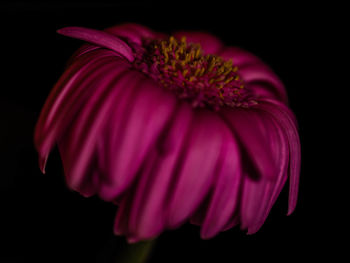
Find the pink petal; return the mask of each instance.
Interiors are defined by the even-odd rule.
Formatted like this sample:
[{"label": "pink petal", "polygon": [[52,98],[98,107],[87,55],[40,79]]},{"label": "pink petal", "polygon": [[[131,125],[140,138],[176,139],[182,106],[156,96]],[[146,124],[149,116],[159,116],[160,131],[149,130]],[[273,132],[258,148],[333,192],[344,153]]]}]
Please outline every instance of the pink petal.
[{"label": "pink petal", "polygon": [[282,128],[284,131],[288,140],[290,155],[289,173],[290,177],[290,187],[288,215],[289,215],[294,211],[297,201],[299,184],[300,172],[300,161],[301,163],[300,154],[300,143],[298,133],[296,120],[293,113],[290,110],[290,109],[280,102],[266,99],[259,104],[259,108],[266,111],[272,115]]},{"label": "pink petal", "polygon": [[224,229],[232,215],[234,214],[238,203],[240,191],[239,192],[242,175],[242,169],[240,155],[240,149],[230,131],[227,132],[225,147],[221,166],[218,172],[218,177],[214,187],[214,192],[208,208],[207,212],[201,231],[201,238],[206,239],[211,238]]},{"label": "pink petal", "polygon": [[[115,219],[114,228],[114,233],[117,235],[126,235],[128,243],[135,243],[141,240],[150,239],[150,236],[145,236],[142,232],[138,232],[132,227],[131,218],[131,211],[134,207],[132,203],[137,192],[135,185],[121,198],[120,206],[117,212],[117,215]],[[140,174],[142,176],[147,176],[151,174],[156,164],[158,155],[156,149],[152,149],[146,159],[141,169]]]},{"label": "pink petal", "polygon": [[265,177],[255,181],[245,177],[245,186],[243,192],[241,210],[241,214],[242,228],[248,228],[248,234],[255,233],[262,226],[274,202],[270,202],[274,196],[275,191],[282,188],[287,177],[287,171],[289,160],[288,148],[284,137],[279,128],[271,117],[265,113],[261,115],[263,116],[265,124],[269,124],[270,129],[267,135],[269,138],[271,152],[274,158],[276,164],[279,168],[276,180],[267,180]]},{"label": "pink petal", "polygon": [[258,231],[263,224],[267,217],[271,209],[282,189],[285,184],[287,177],[288,179],[289,156],[289,150],[287,137],[285,136],[284,132],[280,126],[274,119],[270,120],[275,124],[277,134],[276,140],[275,153],[277,158],[276,162],[280,164],[280,171],[276,182],[269,182],[273,184],[267,201],[261,214],[256,217],[260,219],[255,220],[254,224],[248,227],[248,234],[252,234]]},{"label": "pink petal", "polygon": [[[282,187],[286,176],[285,170],[288,164],[288,150],[285,146],[283,136],[273,120],[263,111],[258,112],[256,108],[247,110],[245,113],[241,110],[236,110],[231,113],[231,122],[232,127],[240,138],[242,143],[242,149],[246,149],[249,157],[253,159],[262,176],[259,178],[252,177],[249,170],[246,170],[247,174],[244,178],[240,217],[242,229],[248,228],[248,233],[250,234],[255,232],[260,228],[267,216],[268,212],[271,208],[272,204],[270,201],[276,190]],[[265,145],[260,144],[262,148],[257,151],[256,146],[260,143],[265,141]],[[266,171],[271,171],[271,176],[266,176]],[[263,161],[265,156],[269,156],[268,160]],[[226,119],[229,116],[225,114]]]},{"label": "pink petal", "polygon": [[175,169],[180,156],[181,150],[184,146],[184,142],[192,117],[192,110],[190,106],[186,104],[181,104],[180,108],[175,112],[173,121],[164,132],[161,139],[157,143],[157,150],[158,156],[151,172],[145,173],[143,172],[137,184],[131,212],[130,225],[132,232],[140,238],[145,239],[153,237],[160,233],[165,228],[165,215],[164,210],[166,210],[167,205],[166,201],[168,196],[169,190],[173,187],[171,184]]},{"label": "pink petal", "polygon": [[153,32],[148,28],[138,24],[126,23],[128,24],[124,24],[111,27],[110,27],[104,30],[109,33],[110,33],[119,37],[125,38],[129,40],[131,42],[133,42],[140,45],[142,44],[142,39],[145,38],[155,38],[155,33]]},{"label": "pink petal", "polygon": [[[153,147],[159,136],[173,112],[176,104],[176,99],[174,95],[162,89],[152,80],[146,80],[139,88],[138,92],[134,97],[127,101],[129,107],[125,113],[125,122],[117,123],[120,119],[111,122],[116,124],[111,129],[113,137],[110,142],[111,147],[110,160],[110,166],[108,182],[103,185],[101,189],[101,195],[107,200],[115,198],[127,188],[135,176],[138,170],[148,153],[151,147]],[[117,112],[116,118],[119,118],[119,113]]]},{"label": "pink petal", "polygon": [[205,54],[217,54],[223,46],[222,42],[219,39],[212,35],[204,32],[198,32],[194,31],[190,32],[186,31],[178,31],[173,34],[175,38],[180,39],[184,36],[186,37],[187,43],[189,43],[200,44],[202,49],[203,50]]},{"label": "pink petal", "polygon": [[232,130],[232,132],[236,134],[241,146],[242,151],[245,157],[243,160],[246,169],[250,167],[249,175],[257,178],[261,177],[264,178],[275,179],[278,174],[278,169],[275,163],[274,157],[271,153],[271,140],[269,140],[268,136],[271,124],[264,122],[263,116],[253,109],[235,109],[233,110],[225,110],[222,115]]},{"label": "pink petal", "polygon": [[97,30],[80,27],[66,27],[56,31],[60,34],[70,37],[86,41],[95,45],[107,48],[114,51],[123,56],[131,62],[134,60],[134,55],[130,47],[126,43],[116,36],[109,33]]},{"label": "pink petal", "polygon": [[[280,95],[276,93],[276,89],[271,85],[269,85],[266,83],[260,83],[256,82],[258,83],[250,83],[245,85],[245,88],[250,91],[251,91],[251,94],[254,94],[254,97],[259,99],[260,100],[262,98],[266,98],[283,101]],[[287,103],[287,101],[283,102],[286,103]]]},{"label": "pink petal", "polygon": [[[209,205],[212,199],[214,185],[215,183],[214,181],[213,184],[205,198],[201,203],[200,205],[191,216],[189,220],[190,223],[194,225],[201,226],[202,226],[206,216]],[[219,164],[218,167],[220,166]]]},{"label": "pink petal", "polygon": [[129,228],[129,219],[130,215],[131,203],[133,197],[134,191],[132,190],[127,192],[125,196],[123,196],[123,197],[118,208],[114,223],[114,234],[117,235],[123,235],[127,236],[130,235]]},{"label": "pink petal", "polygon": [[223,130],[226,126],[213,113],[204,110],[194,112],[196,113],[188,140],[184,147],[181,162],[178,163],[177,180],[173,182],[173,191],[169,205],[168,226],[173,228],[178,226],[191,216],[209,191],[215,177],[218,162],[221,155],[222,146],[225,142],[225,138]]},{"label": "pink petal", "polygon": [[233,64],[238,67],[238,72],[242,77],[245,82],[248,89],[253,90],[254,94],[258,85],[259,87],[257,95],[261,95],[266,96],[270,98],[277,99],[287,103],[287,96],[286,91],[283,84],[274,72],[262,61],[257,57],[251,53],[237,47],[229,47],[222,49],[219,55],[226,60],[231,59],[233,60]]},{"label": "pink petal", "polygon": [[222,231],[226,231],[232,228],[240,223],[240,220],[238,212],[237,214],[234,214],[222,230]]},{"label": "pink petal", "polygon": [[269,92],[275,95],[271,98],[277,97],[278,99],[286,104],[288,103],[287,96],[285,88],[283,84],[277,76],[277,75],[267,68],[267,66],[263,65],[255,64],[257,65],[248,65],[244,67],[239,68],[239,73],[243,80],[246,84],[248,90],[251,84],[259,84]]},{"label": "pink petal", "polygon": [[42,160],[41,168],[44,173],[45,161],[50,151],[60,134],[64,131],[90,95],[91,90],[95,86],[89,85],[94,79],[98,79],[107,69],[124,65],[126,64],[119,59],[111,56],[111,51],[99,51],[81,57],[67,69],[63,75],[59,80],[50,94],[43,108],[36,126],[34,139],[36,147],[39,153],[39,159]]},{"label": "pink petal", "polygon": [[[75,190],[85,197],[89,197],[96,194],[98,189],[99,181],[99,173],[97,165],[97,153],[94,153],[90,161],[86,170],[86,174],[84,175],[84,179],[81,184],[77,186]],[[63,165],[64,173],[66,176],[70,174],[70,171],[68,165],[70,162],[68,151],[69,151],[69,138],[66,133],[61,139],[60,139],[58,143],[58,147],[62,161]]]},{"label": "pink petal", "polygon": [[[116,234],[121,235],[126,235],[130,239],[134,241],[142,239],[146,239],[149,237],[142,234],[144,233],[140,233],[133,227],[131,214],[135,207],[135,196],[139,190],[138,186],[134,185],[128,192],[125,197],[122,201],[115,220],[114,229]],[[146,158],[146,160],[143,165],[140,169],[140,173],[139,174],[141,178],[144,176],[148,178],[153,171],[157,161],[158,154],[155,150],[151,150]],[[127,219],[127,222],[124,220]]]},{"label": "pink petal", "polygon": [[249,176],[245,174],[243,185],[242,183],[243,190],[241,202],[240,217],[241,225],[241,229],[245,229],[255,225],[255,224],[261,220],[261,215],[263,214],[264,208],[267,205],[271,190],[272,190],[272,184],[269,184],[266,179],[254,180]]},{"label": "pink petal", "polygon": [[[70,65],[76,61],[78,57],[79,57],[92,51],[96,50],[100,50],[101,48],[101,47],[89,44],[83,44],[79,49],[75,51],[71,57],[69,59],[67,63],[67,65]],[[114,51],[113,54],[113,55],[117,55]],[[120,57],[122,57],[121,55]]]},{"label": "pink petal", "polygon": [[116,67],[111,71],[106,71],[104,77],[100,79],[100,83],[91,83],[91,85],[98,87],[77,117],[69,131],[69,141],[67,144],[67,153],[69,162],[64,164],[68,167],[67,181],[71,188],[77,189],[81,183],[82,183],[93,154],[96,150],[96,146],[110,113],[114,107],[116,99],[120,96],[125,86],[140,79],[142,75],[135,71],[128,72],[121,76],[120,75],[120,68]]}]

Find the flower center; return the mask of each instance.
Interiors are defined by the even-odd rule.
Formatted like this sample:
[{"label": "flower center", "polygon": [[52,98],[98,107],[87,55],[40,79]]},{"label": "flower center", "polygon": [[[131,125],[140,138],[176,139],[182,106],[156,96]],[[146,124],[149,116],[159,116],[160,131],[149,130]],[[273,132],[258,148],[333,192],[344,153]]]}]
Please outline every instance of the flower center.
[{"label": "flower center", "polygon": [[138,67],[161,83],[164,87],[175,92],[179,98],[185,99],[190,101],[194,107],[198,107],[210,106],[217,110],[222,106],[228,106],[232,107],[239,106],[248,106],[248,101],[244,99],[245,91],[244,84],[238,73],[238,67],[234,66],[232,60],[225,61],[219,56],[209,54],[204,56],[199,44],[187,43],[185,36],[178,40],[172,36],[167,40],[146,40],[144,46],[145,50],[140,58],[135,61]]}]

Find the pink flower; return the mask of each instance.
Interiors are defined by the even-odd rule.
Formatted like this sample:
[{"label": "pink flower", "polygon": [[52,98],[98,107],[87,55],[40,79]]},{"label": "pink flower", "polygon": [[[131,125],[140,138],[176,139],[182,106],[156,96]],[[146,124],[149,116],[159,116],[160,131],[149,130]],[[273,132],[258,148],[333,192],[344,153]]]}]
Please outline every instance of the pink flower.
[{"label": "pink flower", "polygon": [[126,24],[109,28],[103,31],[74,27],[60,29],[57,33],[90,42],[77,51],[49,96],[42,111],[35,130],[35,144],[39,153],[40,165],[43,172],[48,155],[56,143],[59,147],[68,186],[86,197],[97,194],[104,200],[114,202],[119,205],[114,230],[117,235],[125,235],[130,242],[152,238],[158,235],[165,229],[175,228],[187,221],[201,226],[201,238],[210,238],[238,224],[250,234],[256,232],[263,224],[288,178],[290,190],[288,214],[292,213],[296,205],[299,181],[300,147],[295,117],[288,107],[286,91],[281,81],[267,65],[250,53],[235,47],[225,47],[215,36],[200,32],[176,32],[170,37],[136,24]]}]

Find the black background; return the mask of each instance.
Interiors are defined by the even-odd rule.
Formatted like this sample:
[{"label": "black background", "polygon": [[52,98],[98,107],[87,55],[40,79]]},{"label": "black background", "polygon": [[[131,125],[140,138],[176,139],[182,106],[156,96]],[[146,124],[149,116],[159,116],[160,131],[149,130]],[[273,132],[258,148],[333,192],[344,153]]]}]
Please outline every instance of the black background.
[{"label": "black background", "polygon": [[335,226],[328,221],[331,211],[324,208],[332,190],[324,191],[322,187],[328,170],[325,165],[317,169],[323,161],[319,154],[325,151],[327,144],[323,136],[329,131],[321,123],[317,94],[324,94],[328,88],[312,81],[322,76],[327,76],[327,71],[320,72],[317,66],[319,55],[322,51],[319,38],[327,29],[327,23],[317,6],[293,5],[278,6],[262,4],[258,6],[248,1],[245,6],[234,2],[231,6],[220,2],[191,4],[182,1],[156,2],[126,1],[110,3],[96,2],[13,2],[0,4],[1,40],[1,65],[0,120],[1,125],[0,136],[1,167],[0,194],[0,262],[91,262],[115,262],[115,257],[125,246],[125,238],[113,236],[113,222],[117,207],[102,201],[95,197],[86,199],[66,187],[58,154],[55,150],[49,160],[46,176],[41,174],[37,165],[37,157],[32,143],[33,129],[42,106],[50,90],[59,77],[68,58],[83,43],[56,34],[56,30],[65,26],[82,26],[100,29],[124,22],[140,23],[159,31],[170,32],[177,29],[200,30],[208,31],[218,36],[228,45],[238,45],[258,55],[277,72],[287,87],[291,107],[298,119],[302,146],[302,162],[300,194],[296,211],[290,216],[286,217],[288,192],[285,188],[263,227],[257,234],[249,236],[235,228],[225,232],[210,240],[200,240],[198,226],[186,225],[176,231],[167,231],[158,239],[150,262],[200,262],[207,259],[211,262],[274,261],[327,259],[331,255],[333,259],[337,254],[331,245],[337,241],[329,237]]}]

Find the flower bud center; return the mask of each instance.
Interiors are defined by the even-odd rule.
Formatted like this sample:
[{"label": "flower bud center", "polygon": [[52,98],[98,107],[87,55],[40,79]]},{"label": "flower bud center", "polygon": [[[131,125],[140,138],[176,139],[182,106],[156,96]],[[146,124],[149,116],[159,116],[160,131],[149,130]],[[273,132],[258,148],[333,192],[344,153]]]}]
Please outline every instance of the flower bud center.
[{"label": "flower bud center", "polygon": [[149,74],[158,80],[162,86],[175,92],[181,98],[189,100],[194,107],[212,106],[213,108],[218,109],[222,106],[241,106],[244,100],[242,97],[245,89],[243,82],[239,75],[237,66],[234,66],[232,60],[225,60],[218,56],[209,54],[204,55],[202,50],[199,44],[187,43],[185,36],[178,40],[172,36],[165,40],[152,40],[144,44],[145,52],[142,59],[149,66],[147,70]]}]

